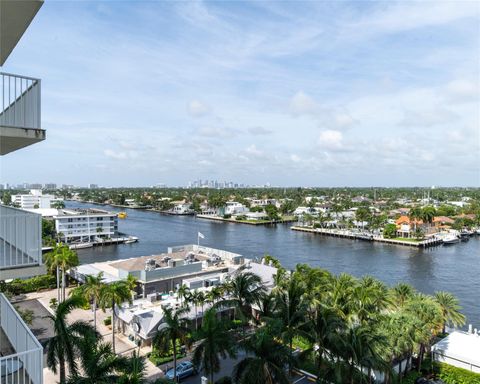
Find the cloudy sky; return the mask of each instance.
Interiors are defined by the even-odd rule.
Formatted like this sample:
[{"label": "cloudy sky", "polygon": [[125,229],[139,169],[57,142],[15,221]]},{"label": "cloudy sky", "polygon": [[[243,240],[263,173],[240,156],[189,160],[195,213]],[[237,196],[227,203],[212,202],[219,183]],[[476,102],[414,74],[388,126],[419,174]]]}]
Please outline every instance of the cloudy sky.
[{"label": "cloudy sky", "polygon": [[324,186],[370,186],[451,185],[480,186],[480,50],[480,2],[280,2],[145,2],[139,1],[69,2],[47,1],[1,70],[42,78],[43,128],[47,130],[47,141],[0,158],[0,182],[55,182],[59,183],[143,186],[155,184],[182,185],[193,179],[218,179],[253,184]]}]

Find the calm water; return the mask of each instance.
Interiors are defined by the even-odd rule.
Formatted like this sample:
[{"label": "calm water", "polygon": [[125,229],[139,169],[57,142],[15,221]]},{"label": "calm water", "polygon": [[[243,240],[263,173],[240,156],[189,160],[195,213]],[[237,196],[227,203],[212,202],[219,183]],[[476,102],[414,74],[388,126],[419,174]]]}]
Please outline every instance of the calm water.
[{"label": "calm water", "polygon": [[[239,253],[247,257],[261,257],[266,252],[278,258],[285,267],[294,268],[297,263],[304,263],[326,269],[336,274],[346,272],[359,277],[368,274],[376,277],[391,285],[401,282],[408,282],[422,292],[430,294],[438,290],[445,290],[456,294],[470,323],[480,328],[480,236],[470,238],[470,241],[448,246],[441,246],[424,250],[414,248],[327,237],[290,230],[287,224],[272,226],[256,226],[211,221],[187,216],[169,216],[151,212],[136,210],[126,210],[129,217],[125,220],[119,220],[119,231],[140,237],[139,243],[125,245],[98,247],[79,251],[80,263],[86,263],[157,254],[166,251],[167,246],[196,243],[199,230],[206,237],[202,244]],[[86,206],[86,204],[68,202],[67,207]],[[109,206],[107,210],[116,211],[122,210]]]}]

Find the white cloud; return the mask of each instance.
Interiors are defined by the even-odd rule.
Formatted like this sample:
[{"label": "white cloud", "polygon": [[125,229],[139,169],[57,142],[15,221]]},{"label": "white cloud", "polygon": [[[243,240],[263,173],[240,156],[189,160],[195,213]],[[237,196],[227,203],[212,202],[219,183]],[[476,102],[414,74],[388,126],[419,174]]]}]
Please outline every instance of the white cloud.
[{"label": "white cloud", "polygon": [[190,116],[195,117],[201,117],[206,115],[210,113],[210,107],[206,104],[198,100],[193,100],[189,102],[187,106],[187,110]]},{"label": "white cloud", "polygon": [[314,99],[302,91],[298,91],[292,98],[290,102],[290,111],[295,115],[312,114],[316,114],[319,110],[319,106]]},{"label": "white cloud", "polygon": [[109,158],[117,160],[121,160],[134,159],[138,157],[138,153],[136,151],[128,150],[119,150],[105,149],[104,151],[104,155]]},{"label": "white cloud", "polygon": [[478,81],[455,80],[447,84],[446,89],[450,96],[454,100],[460,101],[471,100],[475,100],[480,104],[480,89]]},{"label": "white cloud", "polygon": [[343,136],[342,132],[334,130],[325,130],[320,133],[318,140],[318,144],[323,148],[330,150],[337,150],[343,148]]}]

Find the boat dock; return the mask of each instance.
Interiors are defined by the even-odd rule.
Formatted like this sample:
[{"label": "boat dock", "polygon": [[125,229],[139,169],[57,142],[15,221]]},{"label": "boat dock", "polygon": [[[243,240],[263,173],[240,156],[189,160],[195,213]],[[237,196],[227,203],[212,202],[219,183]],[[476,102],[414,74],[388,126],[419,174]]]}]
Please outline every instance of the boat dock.
[{"label": "boat dock", "polygon": [[392,239],[387,239],[380,236],[371,234],[354,232],[349,230],[305,227],[299,226],[292,226],[291,229],[297,231],[308,232],[328,236],[346,238],[354,240],[372,241],[405,246],[426,248],[443,244],[442,240],[438,238],[432,238],[419,241]]},{"label": "boat dock", "polygon": [[[117,237],[109,239],[102,239],[102,241],[91,241],[92,246],[101,246],[105,245],[122,244],[128,244],[138,242],[139,238],[135,236],[129,236],[125,237]],[[42,247],[42,253],[48,252],[52,250],[54,248],[50,246],[46,246],[48,247]],[[65,244],[68,245],[73,245],[71,244]]]},{"label": "boat dock", "polygon": [[232,223],[252,225],[256,226],[263,225],[272,225],[276,224],[296,222],[298,219],[281,219],[273,221],[274,220],[237,220],[233,218],[225,218],[217,216],[212,215],[197,214],[196,217],[197,218]]}]

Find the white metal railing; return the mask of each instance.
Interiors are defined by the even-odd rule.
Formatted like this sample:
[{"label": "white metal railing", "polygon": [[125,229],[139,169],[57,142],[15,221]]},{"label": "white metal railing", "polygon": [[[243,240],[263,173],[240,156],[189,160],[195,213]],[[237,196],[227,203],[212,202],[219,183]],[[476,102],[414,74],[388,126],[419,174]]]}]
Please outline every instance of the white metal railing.
[{"label": "white metal railing", "polygon": [[0,72],[0,126],[20,128],[26,128],[41,129],[41,83],[40,79]]},{"label": "white metal railing", "polygon": [[0,205],[0,270],[4,269],[29,266],[42,264],[41,215],[29,212],[19,209]]},{"label": "white metal railing", "polygon": [[0,345],[0,352],[5,355],[0,356],[0,384],[43,384],[43,348],[8,300],[1,292],[0,294],[0,321],[2,342]]}]

